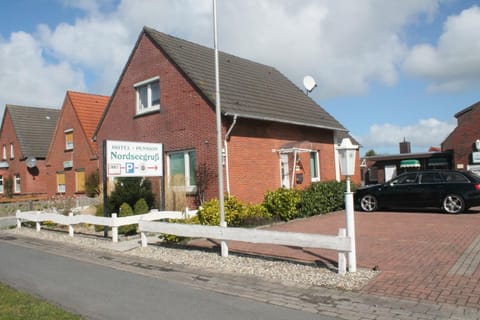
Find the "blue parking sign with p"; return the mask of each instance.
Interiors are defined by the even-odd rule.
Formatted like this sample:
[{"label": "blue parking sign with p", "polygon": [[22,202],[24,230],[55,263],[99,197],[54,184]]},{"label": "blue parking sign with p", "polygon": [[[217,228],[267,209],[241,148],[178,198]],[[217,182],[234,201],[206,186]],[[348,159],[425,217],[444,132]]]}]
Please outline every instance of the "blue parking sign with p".
[{"label": "blue parking sign with p", "polygon": [[133,162],[127,162],[126,165],[126,173],[129,174],[133,174],[134,172],[134,170],[135,166]]}]

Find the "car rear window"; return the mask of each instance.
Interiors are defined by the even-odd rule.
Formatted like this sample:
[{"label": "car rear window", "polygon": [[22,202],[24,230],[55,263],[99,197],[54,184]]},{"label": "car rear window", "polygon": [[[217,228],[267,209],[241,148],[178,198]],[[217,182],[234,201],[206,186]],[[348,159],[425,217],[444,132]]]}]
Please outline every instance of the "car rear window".
[{"label": "car rear window", "polygon": [[468,178],[461,174],[462,173],[452,172],[444,172],[443,175],[445,177],[445,181],[448,182],[457,182],[455,183],[462,182],[469,182]]}]

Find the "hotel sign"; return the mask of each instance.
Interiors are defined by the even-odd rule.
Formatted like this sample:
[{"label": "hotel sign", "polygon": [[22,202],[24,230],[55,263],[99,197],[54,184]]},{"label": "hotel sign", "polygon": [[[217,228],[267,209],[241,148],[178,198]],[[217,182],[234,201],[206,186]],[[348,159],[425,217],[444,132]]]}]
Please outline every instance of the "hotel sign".
[{"label": "hotel sign", "polygon": [[112,177],[136,177],[159,176],[163,176],[163,145],[156,143],[135,142],[123,141],[116,141],[108,140],[106,143],[106,160],[107,176]]}]

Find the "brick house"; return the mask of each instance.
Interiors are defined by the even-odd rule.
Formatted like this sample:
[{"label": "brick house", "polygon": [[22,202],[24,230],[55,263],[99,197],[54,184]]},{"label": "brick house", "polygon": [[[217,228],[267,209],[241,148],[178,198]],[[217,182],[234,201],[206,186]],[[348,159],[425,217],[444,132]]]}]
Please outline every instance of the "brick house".
[{"label": "brick house", "polygon": [[451,151],[453,154],[453,158],[454,168],[459,169],[465,169],[475,171],[480,173],[480,108],[480,101],[454,114],[457,121],[457,126],[442,143],[441,147],[443,151]]},{"label": "brick house", "polygon": [[[0,133],[1,160],[0,163],[0,197],[4,198],[11,195],[15,198],[26,198],[45,197],[47,194],[47,170],[45,162],[49,145],[58,119],[59,111],[55,109],[10,105],[6,105],[1,126]],[[11,184],[7,182],[11,180]]]},{"label": "brick house", "polygon": [[[166,189],[182,191],[191,196],[204,189],[203,199],[218,197],[217,172],[215,104],[214,50],[210,48],[167,35],[152,29],[144,27],[117,83],[108,105],[99,123],[94,138],[99,142],[106,140],[117,140],[162,143],[164,147],[164,173]],[[283,186],[289,188],[304,188],[314,181],[339,180],[340,176],[336,146],[348,132],[342,125],[275,68],[220,52],[219,61],[222,120],[221,125],[225,190],[243,201],[252,202],[261,202],[266,190],[275,190]],[[359,182],[359,167],[353,181]]]},{"label": "brick house", "polygon": [[99,165],[97,144],[91,138],[101,116],[107,104],[109,97],[105,96],[69,91],[67,91],[49,147],[46,159],[46,164],[49,174],[47,181],[49,195],[79,196],[85,194],[85,181],[86,177],[97,170]]}]

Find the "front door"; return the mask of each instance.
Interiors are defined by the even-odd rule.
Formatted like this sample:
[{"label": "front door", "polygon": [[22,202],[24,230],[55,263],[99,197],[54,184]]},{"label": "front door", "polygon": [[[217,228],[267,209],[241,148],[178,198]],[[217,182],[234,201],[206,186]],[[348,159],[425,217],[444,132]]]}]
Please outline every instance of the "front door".
[{"label": "front door", "polygon": [[281,186],[285,188],[290,188],[289,168],[289,163],[288,158],[289,160],[288,154],[280,154],[280,170],[281,182]]}]

